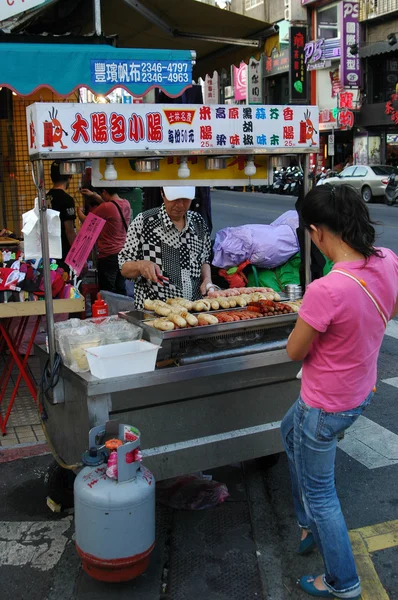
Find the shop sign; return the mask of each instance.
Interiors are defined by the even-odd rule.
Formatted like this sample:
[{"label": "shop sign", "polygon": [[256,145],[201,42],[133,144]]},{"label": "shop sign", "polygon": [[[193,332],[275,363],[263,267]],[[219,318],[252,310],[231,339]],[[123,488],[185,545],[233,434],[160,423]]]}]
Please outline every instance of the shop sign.
[{"label": "shop sign", "polygon": [[334,134],[332,134],[328,136],[328,156],[334,156],[335,152],[334,147],[335,142],[335,138]]},{"label": "shop sign", "polygon": [[304,104],[308,101],[307,94],[307,72],[305,64],[305,54],[304,49],[306,42],[307,31],[305,26],[291,26],[289,30],[290,69],[289,72],[289,94],[290,102],[296,104]]},{"label": "shop sign", "polygon": [[[226,160],[226,168],[221,170],[213,171],[206,169],[206,156],[188,156],[188,163],[190,177],[186,180],[178,179],[178,169],[181,161],[181,157],[171,156],[167,157],[160,161],[160,169],[151,173],[140,173],[134,169],[135,160],[114,158],[114,165],[117,175],[117,180],[106,184],[118,187],[146,187],[170,185],[177,185],[183,183],[198,186],[212,185],[216,186],[247,185],[248,179],[244,172],[246,161],[245,155],[231,155]],[[268,183],[268,164],[269,156],[265,154],[258,154],[253,157],[257,172],[249,178],[258,185]],[[104,174],[106,167],[106,160],[92,160],[92,184],[96,187],[104,186]]]},{"label": "shop sign", "polygon": [[319,70],[329,68],[331,67],[331,61],[329,60],[324,60],[314,63],[310,63],[306,66],[308,71]]},{"label": "shop sign", "polygon": [[236,101],[246,100],[247,94],[247,67],[246,63],[241,63],[239,67],[233,66],[234,72],[234,96]]},{"label": "shop sign", "polygon": [[391,96],[391,100],[386,103],[385,110],[385,114],[390,116],[393,123],[398,125],[398,107],[394,106],[398,101],[398,94],[394,94]]},{"label": "shop sign", "polygon": [[213,76],[206,75],[204,86],[204,104],[219,104],[219,74],[216,72],[214,72]]},{"label": "shop sign", "polygon": [[53,0],[0,0],[0,21],[8,19],[16,15],[40,6],[47,4]]},{"label": "shop sign", "polygon": [[262,104],[262,61],[256,60],[255,58],[251,58],[249,62],[248,69],[248,76],[247,80],[248,90],[247,94],[248,104],[253,105]]},{"label": "shop sign", "polygon": [[353,127],[354,123],[354,113],[350,110],[345,109],[341,109],[338,113],[338,122],[341,129],[350,129]]},{"label": "shop sign", "polygon": [[334,98],[338,96],[338,95],[343,89],[340,78],[339,69],[340,68],[337,68],[332,71],[329,72],[331,83],[331,94],[332,98]]},{"label": "shop sign", "polygon": [[129,61],[123,60],[108,60],[102,59],[99,55],[98,59],[93,59],[90,61],[91,75],[91,81],[93,85],[100,84],[110,84],[115,86],[135,83],[152,84],[153,86],[160,87],[164,85],[173,86],[180,88],[182,83],[192,85],[192,61],[141,60],[137,59]]},{"label": "shop sign", "polygon": [[206,149],[215,149],[226,152],[230,150],[273,150],[287,148],[309,148],[318,145],[318,108],[314,106],[286,106],[264,105],[253,107],[242,105],[237,106],[219,105],[177,105],[145,104],[141,105],[105,104],[36,103],[27,108],[29,151],[31,155],[46,151],[58,155],[74,153],[107,152],[126,152],[128,156],[134,156],[135,152],[182,151],[189,153],[204,153]]},{"label": "shop sign", "polygon": [[304,48],[305,56],[305,63],[307,66],[307,70],[313,70],[327,68],[331,67],[331,61],[340,57],[340,48],[338,39],[332,39],[326,40],[322,38],[320,39],[311,41],[306,43]]},{"label": "shop sign", "polygon": [[398,145],[398,134],[387,134],[386,138],[387,144],[392,145]]},{"label": "shop sign", "polygon": [[320,131],[326,131],[334,129],[338,129],[337,116],[338,110],[336,106],[335,108],[331,109],[324,109],[320,111],[319,116],[319,125]]},{"label": "shop sign", "polygon": [[343,0],[340,4],[341,42],[341,71],[340,75],[343,87],[359,87],[360,83],[360,60],[358,54],[352,55],[350,47],[354,44],[359,45],[359,2]]},{"label": "shop sign", "polygon": [[266,57],[265,62],[265,77],[273,76],[290,71],[289,70],[289,49],[284,49],[279,53],[274,49],[270,57]]}]

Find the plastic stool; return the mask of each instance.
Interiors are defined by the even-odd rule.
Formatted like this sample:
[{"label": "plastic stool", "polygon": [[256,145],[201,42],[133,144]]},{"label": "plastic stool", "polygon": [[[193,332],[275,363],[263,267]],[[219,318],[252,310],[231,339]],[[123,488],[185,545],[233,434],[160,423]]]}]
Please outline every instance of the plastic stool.
[{"label": "plastic stool", "polygon": [[[91,283],[87,284],[82,284],[80,289],[81,295],[85,298],[90,295],[91,303],[91,307],[95,301],[96,301],[98,292],[99,292],[99,288],[98,284],[94,283]],[[81,319],[86,319],[86,311],[81,312]]]}]

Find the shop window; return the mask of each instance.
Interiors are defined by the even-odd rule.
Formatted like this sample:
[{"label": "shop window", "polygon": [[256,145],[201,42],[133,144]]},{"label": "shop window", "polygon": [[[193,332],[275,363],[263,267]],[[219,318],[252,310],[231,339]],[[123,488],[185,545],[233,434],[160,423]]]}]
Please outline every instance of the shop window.
[{"label": "shop window", "polygon": [[321,8],[317,9],[317,35],[318,39],[330,39],[339,37],[338,28],[338,4]]},{"label": "shop window", "polygon": [[391,95],[395,93],[397,82],[398,84],[398,51],[390,54],[388,58],[381,59],[378,57],[368,61],[371,86],[370,95],[370,103],[377,103],[386,102],[390,100]]},{"label": "shop window", "polygon": [[245,0],[245,10],[248,11],[256,7],[264,4],[264,0]]}]

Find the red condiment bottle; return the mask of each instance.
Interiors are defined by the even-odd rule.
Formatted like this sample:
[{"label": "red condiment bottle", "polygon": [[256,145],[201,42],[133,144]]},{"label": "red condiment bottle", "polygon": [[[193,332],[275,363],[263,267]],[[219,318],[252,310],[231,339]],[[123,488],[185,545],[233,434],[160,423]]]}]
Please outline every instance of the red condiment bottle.
[{"label": "red condiment bottle", "polygon": [[98,293],[97,296],[97,300],[93,303],[92,308],[92,316],[93,318],[104,317],[108,316],[108,306],[106,302],[102,299],[100,293]]}]

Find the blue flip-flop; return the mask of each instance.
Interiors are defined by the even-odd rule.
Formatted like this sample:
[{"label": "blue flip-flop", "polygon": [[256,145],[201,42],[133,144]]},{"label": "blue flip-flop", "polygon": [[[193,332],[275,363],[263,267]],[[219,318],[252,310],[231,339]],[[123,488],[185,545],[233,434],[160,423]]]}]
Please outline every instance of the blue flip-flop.
[{"label": "blue flip-flop", "polygon": [[[313,596],[327,598],[336,598],[333,593],[328,590],[319,590],[315,587],[314,583],[317,576],[313,575],[307,575],[300,578],[298,582],[301,588],[307,593]],[[351,600],[360,600],[361,596],[359,595],[354,598],[349,599]]]},{"label": "blue flip-flop", "polygon": [[317,545],[314,538],[313,534],[309,531],[305,539],[300,541],[300,544],[298,549],[297,552],[299,555],[306,555],[310,553],[317,548]]}]

